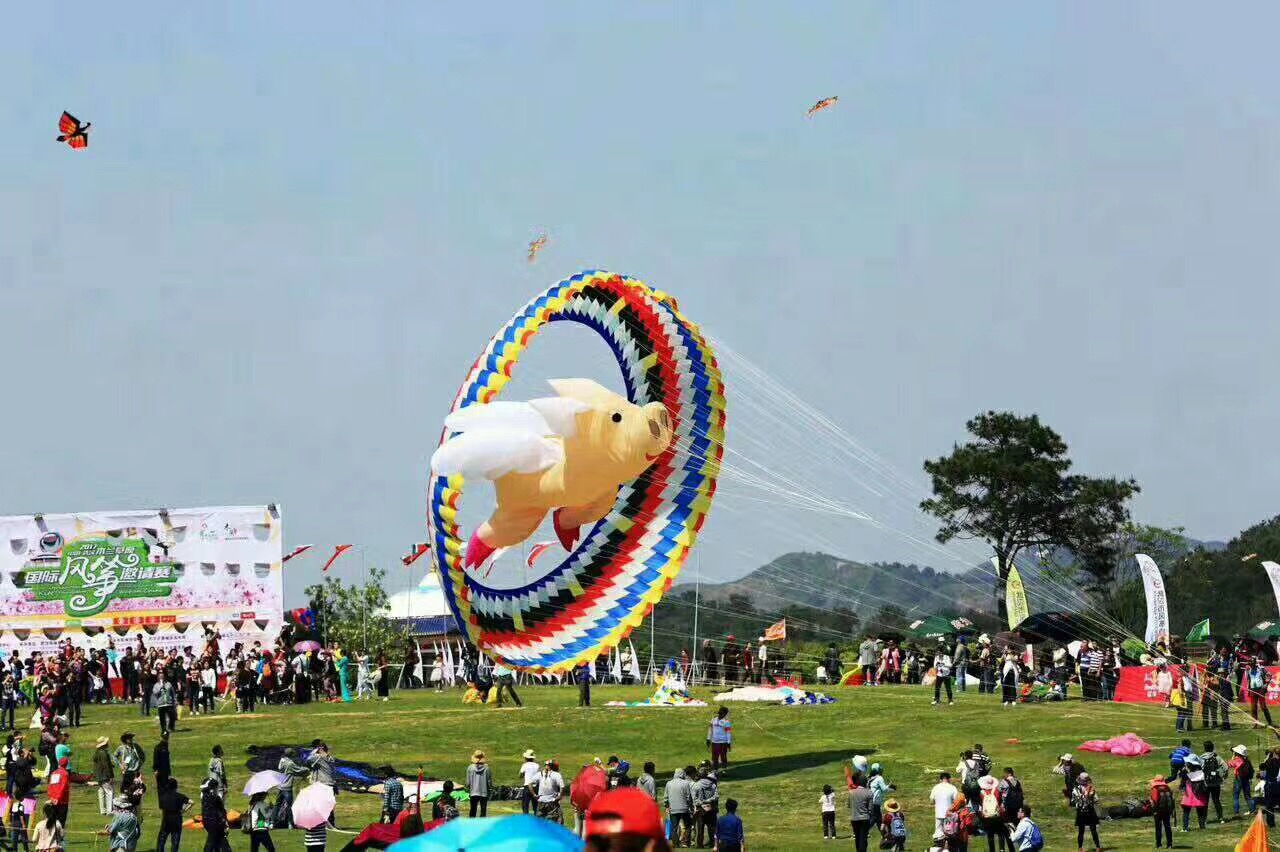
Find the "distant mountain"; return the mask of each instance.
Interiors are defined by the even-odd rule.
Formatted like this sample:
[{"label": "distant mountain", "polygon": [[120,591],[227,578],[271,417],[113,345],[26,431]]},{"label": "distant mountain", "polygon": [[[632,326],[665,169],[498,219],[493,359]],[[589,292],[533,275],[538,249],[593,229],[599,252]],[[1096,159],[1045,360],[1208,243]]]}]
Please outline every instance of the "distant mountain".
[{"label": "distant mountain", "polygon": [[794,552],[783,555],[737,580],[716,584],[702,583],[700,594],[704,599],[725,602],[737,594],[750,598],[755,607],[763,611],[782,609],[791,602],[824,609],[847,608],[865,619],[889,605],[899,607],[911,618],[921,618],[938,612],[987,611],[994,605],[993,581],[990,575],[979,570],[958,574],[937,571],[931,567],[893,563],[865,564],[823,553]]}]

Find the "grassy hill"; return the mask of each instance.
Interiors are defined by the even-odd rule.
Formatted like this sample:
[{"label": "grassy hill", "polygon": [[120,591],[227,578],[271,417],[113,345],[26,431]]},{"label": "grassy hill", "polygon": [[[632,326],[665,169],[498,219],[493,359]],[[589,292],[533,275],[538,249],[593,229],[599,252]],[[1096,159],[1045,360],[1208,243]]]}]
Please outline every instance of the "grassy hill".
[{"label": "grassy hill", "polygon": [[[908,849],[923,849],[931,823],[927,796],[939,770],[954,768],[960,749],[984,742],[999,767],[1012,764],[1018,771],[1052,849],[1075,848],[1070,811],[1062,805],[1060,778],[1049,772],[1057,756],[1087,740],[1135,730],[1157,748],[1140,760],[1087,754],[1081,756],[1107,805],[1144,794],[1146,780],[1166,770],[1168,751],[1176,742],[1171,715],[1154,706],[1064,704],[1001,708],[997,698],[966,692],[953,707],[930,707],[930,693],[919,687],[833,690],[837,704],[814,707],[731,705],[737,740],[720,795],[739,799],[752,850],[823,849],[817,803],[823,783],[842,790],[843,766],[857,752],[882,763],[905,808],[912,837]],[[596,688],[593,709],[577,709],[574,688],[521,688],[525,710],[462,706],[459,693],[421,691],[396,694],[390,702],[272,708],[245,717],[233,714],[184,718],[172,740],[174,770],[184,792],[194,796],[213,744],[223,744],[230,781],[229,805],[244,807],[246,745],[325,739],[338,757],[393,765],[403,772],[462,780],[471,750],[482,747],[489,755],[497,784],[513,783],[523,749],[559,758],[567,776],[593,758],[619,754],[637,767],[653,759],[663,780],[676,768],[702,760],[709,709],[605,708],[604,701],[639,699],[644,688]],[[75,767],[87,772],[95,738],[132,730],[149,754],[157,738],[156,722],[139,718],[136,707],[88,707],[84,726],[73,732]],[[72,794],[69,850],[105,849],[93,788],[76,786]],[[1150,848],[1150,820],[1104,823],[1100,831],[1107,849],[1126,850]],[[378,816],[378,797],[343,793],[338,799],[338,826],[357,829]],[[1179,836],[1179,848],[1232,849],[1245,824],[1237,822]],[[152,789],[145,800],[142,852],[153,851],[159,817]],[[284,852],[302,852],[300,832],[274,832],[276,847]],[[1220,751],[1241,740],[1257,755],[1260,742],[1253,732],[1237,731],[1233,737],[1219,736]],[[839,796],[842,843],[848,843],[847,803]],[[202,849],[204,836],[188,832],[182,848]],[[329,850],[339,850],[351,837],[330,833]],[[236,851],[248,849],[247,837],[236,832],[230,840]],[[516,803],[494,803],[491,814],[518,811]],[[696,696],[710,700],[712,691],[703,689]]]}]

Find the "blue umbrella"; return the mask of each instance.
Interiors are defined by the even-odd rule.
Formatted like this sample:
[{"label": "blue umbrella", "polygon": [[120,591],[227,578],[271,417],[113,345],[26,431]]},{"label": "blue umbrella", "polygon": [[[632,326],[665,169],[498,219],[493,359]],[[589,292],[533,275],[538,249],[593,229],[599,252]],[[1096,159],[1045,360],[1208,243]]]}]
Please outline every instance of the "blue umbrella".
[{"label": "blue umbrella", "polygon": [[512,815],[501,817],[479,818],[458,818],[426,833],[402,840],[390,846],[388,852],[498,852],[582,852],[585,843],[566,828],[547,820],[527,815]]}]

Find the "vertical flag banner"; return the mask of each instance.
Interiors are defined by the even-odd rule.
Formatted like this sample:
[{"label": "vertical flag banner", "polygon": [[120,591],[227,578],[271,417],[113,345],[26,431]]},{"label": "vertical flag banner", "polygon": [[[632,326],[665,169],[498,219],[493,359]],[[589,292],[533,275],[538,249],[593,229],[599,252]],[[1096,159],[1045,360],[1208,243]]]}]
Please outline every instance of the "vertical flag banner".
[{"label": "vertical flag banner", "polygon": [[1262,565],[1267,574],[1277,601],[1277,606],[1279,612],[1280,610],[1280,564],[1273,561],[1264,561]]},{"label": "vertical flag banner", "polygon": [[1144,554],[1137,554],[1136,558],[1142,577],[1146,596],[1148,617],[1144,640],[1149,646],[1162,641],[1167,643],[1169,638],[1169,621],[1165,588],[1158,566],[1150,557]]},{"label": "vertical flag banner", "polygon": [[1024,586],[1016,565],[1010,564],[1006,585],[1006,603],[1009,629],[1013,630],[1029,616],[1029,608]]}]

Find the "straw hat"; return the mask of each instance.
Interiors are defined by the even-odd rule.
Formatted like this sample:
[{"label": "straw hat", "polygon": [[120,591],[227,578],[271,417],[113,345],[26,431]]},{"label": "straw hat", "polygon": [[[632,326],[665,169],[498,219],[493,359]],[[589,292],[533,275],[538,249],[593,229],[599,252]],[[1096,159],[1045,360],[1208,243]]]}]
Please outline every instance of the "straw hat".
[{"label": "straw hat", "polygon": [[109,738],[104,736],[100,736],[95,743],[95,748],[100,748],[106,746],[110,744]]},{"label": "straw hat", "polygon": [[528,760],[536,760],[536,755],[533,749],[526,749],[522,755],[523,759]]},{"label": "straw hat", "polygon": [[888,813],[897,813],[902,809],[896,799],[888,799],[884,804],[884,810]]},{"label": "straw hat", "polygon": [[482,763],[485,761],[486,757],[485,753],[481,750],[477,750],[473,752],[472,761],[478,763]]}]

